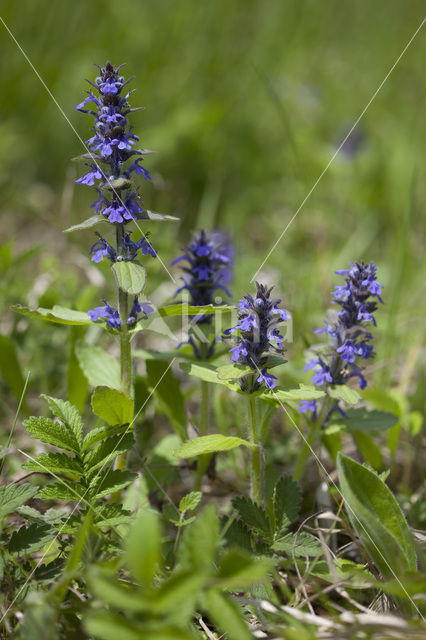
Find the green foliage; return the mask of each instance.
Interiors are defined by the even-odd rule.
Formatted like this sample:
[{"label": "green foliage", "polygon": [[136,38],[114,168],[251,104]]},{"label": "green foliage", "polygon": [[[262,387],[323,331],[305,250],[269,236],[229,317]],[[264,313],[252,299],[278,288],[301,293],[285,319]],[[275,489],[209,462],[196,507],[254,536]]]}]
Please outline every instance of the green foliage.
[{"label": "green foliage", "polygon": [[113,263],[112,268],[111,266],[118,287],[130,295],[136,296],[142,292],[146,283],[146,269],[134,262],[124,261]]},{"label": "green foliage", "polygon": [[148,588],[152,582],[161,559],[161,533],[157,514],[151,511],[145,511],[138,519],[132,527],[127,542],[126,556],[128,564],[131,568],[134,576],[144,588]]},{"label": "green foliage", "polygon": [[19,484],[12,484],[8,486],[4,485],[0,486],[0,523],[4,517],[15,510],[26,502],[36,494],[38,490],[38,487],[33,486],[28,483]]},{"label": "green foliage", "polygon": [[76,346],[76,354],[81,368],[90,385],[94,387],[101,386],[109,387],[120,390],[121,386],[120,371],[120,365],[115,359],[98,346],[92,345],[85,342],[79,342]]},{"label": "green foliage", "polygon": [[146,364],[147,378],[153,394],[159,401],[160,408],[170,419],[175,430],[181,438],[185,438],[187,433],[187,428],[184,401],[179,382],[172,373],[170,365],[158,360],[148,360]]},{"label": "green foliage", "polygon": [[399,506],[391,492],[381,479],[372,471],[346,456],[339,454],[337,462],[339,481],[349,517],[364,547],[384,576],[392,577],[401,573],[416,570],[416,556],[412,536]]},{"label": "green foliage", "polygon": [[134,411],[134,401],[124,393],[116,389],[103,386],[99,386],[95,388],[91,401],[93,412],[112,426],[128,424],[132,423]]},{"label": "green foliage", "polygon": [[360,394],[354,389],[345,385],[336,385],[336,386],[328,388],[327,392],[330,397],[337,400],[341,400],[347,404],[354,405],[360,400]]},{"label": "green foliage", "polygon": [[17,304],[12,306],[12,310],[25,316],[44,320],[52,323],[70,325],[90,325],[91,321],[86,313],[71,309],[66,308],[59,305],[55,305],[50,309],[40,307],[37,309],[33,310],[21,305]]},{"label": "green foliage", "polygon": [[[20,363],[17,354],[15,344],[10,337],[0,334],[0,373],[8,385],[18,401],[19,401],[24,389],[24,379]],[[26,411],[26,401],[24,401],[24,408]]]},{"label": "green foliage", "polygon": [[359,409],[349,409],[345,412],[347,417],[339,416],[333,423],[343,424],[351,431],[361,431],[367,433],[386,430],[398,423],[398,417],[390,413],[375,410],[373,411],[369,411],[364,408]]},{"label": "green foliage", "polygon": [[205,454],[230,450],[240,446],[244,446],[250,448],[254,447],[249,442],[238,437],[224,436],[220,434],[213,434],[206,436],[196,437],[189,441],[184,443],[175,451],[175,455],[180,458],[187,458]]}]

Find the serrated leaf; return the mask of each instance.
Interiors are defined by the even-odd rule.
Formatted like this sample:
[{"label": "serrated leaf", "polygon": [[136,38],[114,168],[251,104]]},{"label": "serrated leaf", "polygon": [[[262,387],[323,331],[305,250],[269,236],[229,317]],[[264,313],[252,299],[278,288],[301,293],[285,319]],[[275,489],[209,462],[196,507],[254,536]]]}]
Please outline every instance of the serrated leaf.
[{"label": "serrated leaf", "polygon": [[214,570],[214,563],[218,541],[219,523],[216,511],[213,505],[207,505],[200,513],[197,517],[185,530],[181,544],[179,548],[179,556],[181,564],[184,569],[191,568],[195,571],[205,574],[211,574]]},{"label": "serrated leaf", "polygon": [[76,483],[70,485],[57,481],[42,488],[38,493],[37,497],[45,499],[54,499],[65,500],[80,501],[84,499],[85,489],[80,485]]},{"label": "serrated leaf", "polygon": [[316,557],[322,554],[322,548],[320,542],[311,534],[305,532],[301,532],[297,534],[289,533],[272,544],[272,550],[283,552],[290,557],[296,556],[297,557]]},{"label": "serrated leaf", "polygon": [[49,472],[54,475],[62,474],[72,479],[79,479],[85,474],[82,466],[76,458],[72,458],[64,453],[50,453],[46,454],[42,454],[33,460],[28,460],[23,464],[23,468],[29,470],[40,472]]},{"label": "serrated leaf", "polygon": [[227,597],[218,590],[214,589],[210,589],[206,594],[206,606],[208,614],[215,624],[226,636],[230,640],[252,640],[253,637],[247,626],[242,609],[235,601]]},{"label": "serrated leaf", "polygon": [[278,481],[274,489],[273,499],[275,523],[275,531],[279,533],[293,522],[299,514],[302,496],[300,486],[289,476],[283,476]]},{"label": "serrated leaf", "polygon": [[251,443],[238,437],[224,436],[220,434],[212,434],[212,435],[197,437],[189,441],[182,444],[174,453],[175,456],[181,458],[187,458],[201,455],[211,453],[230,450],[240,446],[251,448],[255,447]]},{"label": "serrated leaf", "polygon": [[86,435],[83,441],[82,451],[84,452],[95,444],[109,437],[122,434],[130,429],[127,425],[117,425],[113,427],[109,426],[104,426],[93,429]]},{"label": "serrated leaf", "polygon": [[222,589],[243,590],[254,583],[265,579],[269,570],[273,568],[273,563],[265,559],[259,560],[252,554],[238,550],[231,550],[222,557],[217,575],[217,579]]},{"label": "serrated leaf", "polygon": [[132,512],[123,508],[120,504],[101,504],[96,507],[94,524],[98,527],[113,527],[117,525],[130,523],[132,516]]},{"label": "serrated leaf", "polygon": [[271,529],[269,519],[262,508],[247,497],[237,497],[232,501],[232,505],[246,525],[266,538],[269,539],[271,535]]},{"label": "serrated leaf", "polygon": [[99,386],[105,386],[120,390],[121,386],[120,370],[120,366],[118,361],[108,354],[100,347],[83,342],[79,342],[76,346],[76,353],[80,366],[90,385],[94,387]]},{"label": "serrated leaf", "polygon": [[90,325],[92,322],[86,313],[70,309],[56,305],[51,309],[48,309],[40,307],[34,310],[18,304],[19,305],[12,305],[11,309],[16,312],[26,316],[39,319],[58,324],[73,325]]},{"label": "serrated leaf", "polygon": [[32,436],[48,444],[77,453],[80,451],[80,445],[75,436],[75,434],[62,424],[45,417],[35,417],[33,416],[23,421],[24,426]]},{"label": "serrated leaf", "polygon": [[54,398],[44,394],[40,396],[47,400],[52,413],[68,427],[74,434],[78,443],[81,444],[83,431],[83,424],[80,413],[78,411],[70,402]]},{"label": "serrated leaf", "polygon": [[410,571],[416,571],[416,555],[412,536],[401,510],[391,491],[376,474],[357,462],[339,452],[337,460],[337,470],[342,493],[347,511],[352,524],[365,548],[385,577]]},{"label": "serrated leaf", "polygon": [[393,426],[398,423],[399,419],[398,417],[392,414],[376,410],[370,411],[364,408],[358,409],[349,409],[345,412],[347,417],[339,416],[336,422],[340,424],[344,424],[350,431],[357,430],[357,431],[370,432],[385,430]]},{"label": "serrated leaf", "polygon": [[182,498],[179,504],[179,511],[184,514],[186,511],[195,510],[197,507],[202,497],[202,493],[199,491],[195,491],[189,493]]},{"label": "serrated leaf", "polygon": [[127,563],[132,573],[135,577],[145,588],[151,584],[161,560],[161,532],[159,520],[157,513],[150,511],[145,511],[133,525],[127,537],[126,552]]},{"label": "serrated leaf", "polygon": [[119,491],[129,485],[134,480],[137,478],[137,474],[127,471],[123,471],[116,469],[118,470],[110,470],[100,478],[100,482],[97,482],[90,488],[95,498],[98,499],[105,496]]},{"label": "serrated leaf", "polygon": [[48,525],[40,525],[35,523],[28,526],[30,527],[23,526],[18,530],[13,532],[8,545],[8,549],[9,553],[19,556],[20,555],[33,553],[37,551],[50,541],[52,540],[52,528]]},{"label": "serrated leaf", "polygon": [[233,520],[229,527],[226,528],[225,538],[229,547],[239,547],[247,551],[251,552],[252,550],[251,534],[248,528],[241,519]]},{"label": "serrated leaf", "polygon": [[49,509],[43,513],[42,513],[28,505],[23,505],[17,509],[18,513],[24,518],[29,520],[33,522],[37,522],[42,524],[46,524],[53,525],[60,523],[68,514],[64,511],[60,511],[56,509]]},{"label": "serrated leaf", "polygon": [[22,505],[34,496],[38,492],[39,488],[31,485],[27,482],[22,484],[14,484],[7,486],[4,485],[0,486],[0,521],[7,515]]},{"label": "serrated leaf", "polygon": [[132,423],[134,411],[134,400],[121,391],[117,389],[104,386],[98,386],[95,389],[91,399],[92,408],[94,413],[112,426],[128,424]]},{"label": "serrated leaf", "polygon": [[118,287],[130,295],[135,296],[139,295],[144,289],[146,282],[146,270],[140,265],[134,262],[126,261],[120,261],[112,264],[111,268],[112,270]]},{"label": "serrated leaf", "polygon": [[336,386],[328,388],[328,395],[332,398],[343,401],[347,404],[354,405],[358,403],[361,397],[358,391],[345,385],[336,385]]},{"label": "serrated leaf", "polygon": [[97,214],[87,219],[82,222],[72,226],[64,230],[64,233],[68,233],[76,231],[88,229],[93,227],[101,222],[105,222],[106,218],[101,214]]},{"label": "serrated leaf", "polygon": [[88,473],[92,473],[97,469],[104,466],[113,460],[118,456],[130,450],[134,444],[133,434],[129,432],[129,434],[110,437],[105,440],[95,449],[90,451],[84,458],[84,465]]},{"label": "serrated leaf", "polygon": [[249,367],[238,364],[227,364],[229,365],[224,365],[217,368],[217,377],[221,380],[234,380],[239,379],[247,375],[257,373]]}]

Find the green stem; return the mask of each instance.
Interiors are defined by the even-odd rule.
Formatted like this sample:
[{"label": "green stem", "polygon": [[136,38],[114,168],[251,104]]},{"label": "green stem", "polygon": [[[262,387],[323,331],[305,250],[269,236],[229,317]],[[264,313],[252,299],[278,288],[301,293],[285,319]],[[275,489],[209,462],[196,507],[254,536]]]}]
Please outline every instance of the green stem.
[{"label": "green stem", "polygon": [[[129,311],[129,295],[118,287],[118,309],[121,321],[120,336],[120,363],[121,391],[131,398],[133,394],[132,379],[132,361],[130,337],[127,324]],[[117,225],[116,236],[117,255],[121,255],[125,231],[124,225]],[[115,463],[115,468],[119,470],[124,470],[126,466],[127,455],[124,453],[118,456]],[[112,502],[120,502],[121,492],[119,491],[112,495]]]},{"label": "green stem", "polygon": [[293,475],[294,480],[298,482],[301,480],[307,461],[312,449],[316,443],[317,440],[325,419],[329,410],[330,398],[327,396],[324,401],[321,410],[318,415],[317,420],[311,425],[310,430],[297,459]]},{"label": "green stem", "polygon": [[256,398],[249,395],[249,429],[250,441],[253,446],[251,453],[251,494],[252,500],[261,506],[264,506],[264,484],[263,480],[264,471],[262,461],[262,455],[261,444],[259,440],[256,415]]},{"label": "green stem", "polygon": [[[201,398],[200,413],[199,436],[205,436],[208,434],[209,408],[209,383],[203,380],[201,382]],[[208,467],[212,456],[211,454],[206,454],[208,455],[199,456],[198,460],[194,486],[194,490],[199,491],[201,487],[203,477]]]}]

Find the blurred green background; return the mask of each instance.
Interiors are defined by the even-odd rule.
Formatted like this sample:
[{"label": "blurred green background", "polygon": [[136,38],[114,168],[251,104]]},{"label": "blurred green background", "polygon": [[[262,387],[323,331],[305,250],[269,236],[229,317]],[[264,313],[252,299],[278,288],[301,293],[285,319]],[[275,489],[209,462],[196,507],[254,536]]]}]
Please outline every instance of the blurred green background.
[{"label": "blurred green background", "polygon": [[[153,242],[166,265],[170,263],[195,227],[228,229],[236,247],[235,299],[252,288],[250,280],[424,18],[425,4],[419,0],[354,1],[344,0],[222,0],[88,1],[14,0],[1,2],[0,14],[18,42],[0,25],[0,67],[1,71],[0,174],[2,219],[0,300],[3,308],[1,332],[13,336],[26,370],[32,369],[33,383],[41,391],[61,389],[60,369],[66,365],[65,330],[14,316],[7,308],[10,303],[50,306],[56,303],[87,309],[113,289],[106,267],[97,270],[85,255],[94,239],[91,230],[67,236],[61,230],[90,216],[91,189],[73,185],[80,169],[70,159],[83,151],[78,135],[87,140],[92,119],[73,110],[84,97],[85,78],[94,79],[96,71],[91,62],[126,62],[125,75],[134,75],[132,105],[147,107],[132,118],[143,147],[158,150],[144,164],[153,174],[153,184],[142,184],[146,208],[180,216],[181,224],[151,224]],[[424,151],[426,125],[424,120],[426,37],[423,27],[359,123],[356,131],[331,165],[258,275],[259,279],[276,285],[294,319],[294,343],[290,347],[290,371],[300,376],[304,349],[329,306],[330,290],[338,280],[333,271],[357,259],[376,260],[386,305],[378,311],[377,357],[369,373],[378,384],[395,385],[412,396],[413,408],[423,409],[426,371],[422,344],[426,293],[423,204],[426,200]],[[151,262],[148,295],[158,303],[170,299],[175,287],[158,261]],[[23,50],[65,114],[51,98],[19,48]],[[36,245],[34,253],[23,253]]]}]

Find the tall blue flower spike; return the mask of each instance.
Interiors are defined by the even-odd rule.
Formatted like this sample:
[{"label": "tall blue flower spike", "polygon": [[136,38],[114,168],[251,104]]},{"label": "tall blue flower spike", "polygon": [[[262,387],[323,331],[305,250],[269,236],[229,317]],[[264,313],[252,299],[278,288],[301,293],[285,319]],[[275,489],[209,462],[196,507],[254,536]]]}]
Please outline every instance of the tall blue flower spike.
[{"label": "tall blue flower spike", "polygon": [[[215,293],[220,290],[231,296],[228,286],[232,278],[233,257],[234,253],[233,248],[226,235],[220,232],[213,232],[209,234],[203,229],[194,234],[193,241],[183,248],[184,253],[170,264],[186,263],[182,268],[184,273],[183,284],[175,293],[176,296],[184,290],[188,290],[190,304],[194,306],[212,305],[215,301]],[[213,341],[202,355],[200,351],[200,347],[191,335],[188,341],[193,348],[196,357],[211,357],[217,337],[213,336]],[[196,319],[196,324],[203,325],[211,324],[212,315],[201,315]]]},{"label": "tall blue flower spike", "polygon": [[235,326],[223,332],[228,336],[237,331],[240,342],[230,349],[232,361],[252,368],[256,373],[256,378],[251,389],[247,389],[248,380],[243,377],[240,382],[242,389],[253,392],[260,388],[263,382],[268,389],[273,389],[276,384],[276,377],[269,372],[267,364],[270,353],[284,354],[283,337],[278,330],[278,324],[290,318],[288,312],[278,306],[281,300],[277,299],[271,299],[271,293],[272,289],[256,282],[256,293],[254,297],[248,294],[239,301],[239,308],[238,320]]},{"label": "tall blue flower spike", "polygon": [[[80,157],[87,161],[88,172],[75,181],[79,184],[84,184],[94,187],[98,196],[92,206],[97,214],[101,214],[107,221],[115,226],[117,239],[117,248],[113,247],[97,232],[98,240],[90,249],[91,260],[99,264],[106,257],[110,262],[135,260],[138,254],[156,256],[156,252],[148,238],[148,233],[138,240],[132,241],[130,231],[125,231],[125,227],[130,221],[139,219],[143,212],[141,197],[132,184],[132,174],[141,175],[147,180],[151,179],[149,173],[141,164],[144,155],[151,152],[134,147],[139,138],[133,132],[127,118],[128,114],[139,109],[130,107],[128,100],[131,92],[123,93],[123,90],[131,79],[126,80],[119,73],[121,66],[115,67],[108,61],[103,68],[96,65],[100,72],[94,83],[88,81],[91,86],[87,97],[75,108],[80,112],[94,116],[93,136],[85,142],[91,152]],[[121,324],[119,313],[104,301],[106,305],[87,312],[93,321],[103,318],[112,329],[120,330]],[[137,320],[137,313],[146,312],[136,299],[129,314],[127,326],[132,327]]]},{"label": "tall blue flower spike", "polygon": [[[325,327],[314,332],[318,334],[325,333],[330,337],[329,342],[325,351],[321,351],[321,355],[315,358],[311,358],[305,366],[305,371],[312,369],[314,373],[311,381],[320,387],[327,384],[336,385],[344,385],[350,378],[357,377],[360,388],[364,389],[367,384],[360,361],[367,360],[375,355],[371,343],[373,336],[370,332],[370,326],[376,326],[376,320],[374,314],[377,308],[377,301],[383,304],[381,296],[383,287],[376,279],[377,268],[374,262],[366,263],[362,261],[350,265],[350,269],[335,271],[339,275],[346,276],[344,285],[336,286],[332,294],[332,302],[339,305],[340,309],[333,323],[325,322]],[[300,410],[305,413],[311,411],[316,415],[316,405],[314,401],[301,403]]]}]

